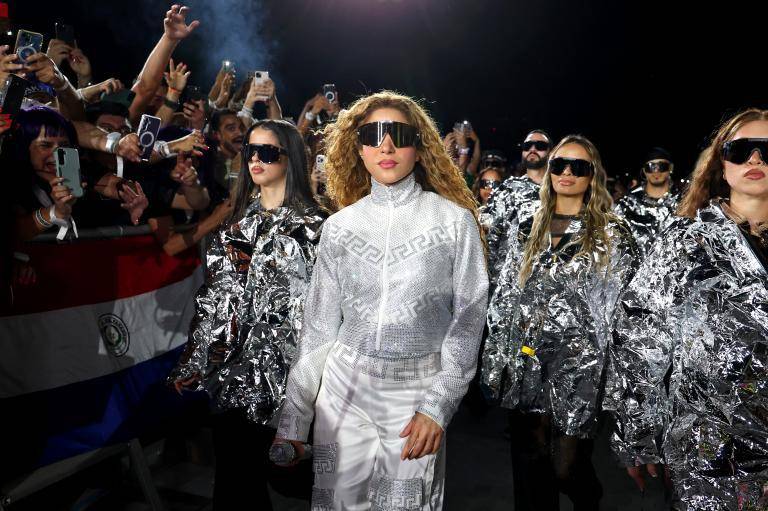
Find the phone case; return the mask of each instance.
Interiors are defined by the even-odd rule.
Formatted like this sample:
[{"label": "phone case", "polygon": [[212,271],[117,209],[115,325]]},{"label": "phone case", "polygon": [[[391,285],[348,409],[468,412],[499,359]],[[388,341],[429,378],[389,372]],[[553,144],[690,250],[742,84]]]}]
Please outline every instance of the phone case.
[{"label": "phone case", "polygon": [[28,81],[10,73],[0,85],[0,113],[6,114],[10,114],[12,121],[20,110],[28,86],[30,85]]},{"label": "phone case", "polygon": [[24,64],[30,56],[34,54],[42,51],[43,41],[43,35],[39,33],[23,30],[19,30],[17,34],[15,52],[19,57],[19,61]]},{"label": "phone case", "polygon": [[161,124],[161,119],[157,117],[145,114],[143,113],[137,133],[139,137],[139,142],[143,150],[141,156],[141,161],[149,161]]},{"label": "phone case", "polygon": [[65,148],[61,147],[56,150],[55,160],[57,176],[65,179],[62,184],[70,188],[73,196],[79,198],[83,196],[84,191],[81,184],[82,179],[81,177],[79,155],[77,149],[73,148]]}]

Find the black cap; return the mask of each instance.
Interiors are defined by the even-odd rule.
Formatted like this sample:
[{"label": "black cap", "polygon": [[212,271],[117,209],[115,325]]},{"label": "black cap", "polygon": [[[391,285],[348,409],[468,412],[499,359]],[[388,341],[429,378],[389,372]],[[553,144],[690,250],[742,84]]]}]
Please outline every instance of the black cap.
[{"label": "black cap", "polygon": [[663,148],[659,147],[653,147],[647,154],[643,162],[644,163],[654,160],[662,159],[671,162],[673,161],[671,155],[668,151]]}]

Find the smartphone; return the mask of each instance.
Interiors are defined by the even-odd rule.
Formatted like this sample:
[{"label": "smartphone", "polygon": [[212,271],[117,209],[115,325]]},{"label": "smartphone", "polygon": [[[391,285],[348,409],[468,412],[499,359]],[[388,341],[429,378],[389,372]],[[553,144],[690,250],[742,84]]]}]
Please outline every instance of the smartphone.
[{"label": "smartphone", "polygon": [[20,29],[17,34],[15,52],[19,57],[19,63],[26,64],[28,58],[34,54],[42,51],[43,41],[43,36],[42,34]]},{"label": "smartphone", "polygon": [[326,156],[323,154],[317,154],[316,157],[315,164],[315,168],[318,173],[325,173]]},{"label": "smartphone", "polygon": [[337,91],[335,84],[325,84],[323,87],[323,94],[330,103],[334,103],[338,100],[338,96]]},{"label": "smartphone", "polygon": [[69,46],[74,47],[75,45],[75,38],[74,29],[72,25],[57,22],[55,25],[55,38],[62,41]]},{"label": "smartphone", "polygon": [[11,118],[11,122],[13,122],[21,107],[27,88],[30,84],[28,81],[10,73],[0,85],[0,113],[6,114],[10,114]]},{"label": "smartphone", "polygon": [[186,94],[187,101],[192,102],[198,101],[204,99],[205,99],[204,95],[200,87],[196,85],[188,85],[185,90]]},{"label": "smartphone", "polygon": [[149,161],[158,133],[160,129],[161,121],[159,117],[152,116],[144,113],[141,118],[137,133],[139,137],[139,141],[142,148],[141,161]]},{"label": "smartphone", "polygon": [[74,197],[79,198],[83,196],[84,192],[81,182],[81,176],[79,155],[77,149],[73,148],[58,147],[55,154],[56,176],[65,178],[62,184],[70,188]]},{"label": "smartphone", "polygon": [[228,73],[231,74],[235,72],[235,69],[234,62],[229,60],[223,60],[222,63],[222,68],[221,68],[224,73]]},{"label": "smartphone", "polygon": [[254,71],[253,74],[253,78],[256,83],[262,83],[266,82],[269,78],[269,74],[268,71]]},{"label": "smartphone", "polygon": [[465,134],[469,134],[472,130],[472,126],[470,122],[466,120],[458,122],[455,122],[453,130],[461,132]]}]

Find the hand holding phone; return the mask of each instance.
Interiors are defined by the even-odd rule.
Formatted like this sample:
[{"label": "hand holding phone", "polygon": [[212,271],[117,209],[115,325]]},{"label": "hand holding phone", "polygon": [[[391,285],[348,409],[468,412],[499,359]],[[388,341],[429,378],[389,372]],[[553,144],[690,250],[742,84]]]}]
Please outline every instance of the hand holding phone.
[{"label": "hand holding phone", "polygon": [[71,148],[60,147],[56,149],[55,155],[56,173],[57,177],[64,178],[60,184],[69,188],[73,197],[78,198],[82,197],[84,193],[82,182],[78,149]]},{"label": "hand holding phone", "polygon": [[43,36],[42,34],[25,30],[19,30],[17,34],[15,52],[19,57],[18,62],[25,65],[28,58],[34,54],[42,51],[43,41]]},{"label": "hand holding phone", "polygon": [[142,152],[140,157],[142,161],[149,161],[158,135],[161,123],[161,119],[159,117],[143,114],[140,121],[139,127],[137,132]]}]

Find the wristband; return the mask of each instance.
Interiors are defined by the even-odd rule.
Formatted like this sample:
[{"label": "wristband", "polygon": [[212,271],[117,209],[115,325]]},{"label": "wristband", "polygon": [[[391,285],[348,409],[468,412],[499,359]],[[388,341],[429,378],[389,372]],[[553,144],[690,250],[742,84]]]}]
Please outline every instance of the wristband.
[{"label": "wristband", "polygon": [[156,141],[153,148],[163,159],[175,156],[175,153],[171,152],[168,142],[164,141]]},{"label": "wristband", "polygon": [[173,110],[175,110],[179,108],[180,104],[178,101],[172,101],[166,97],[163,101],[163,104]]},{"label": "wristband", "polygon": [[309,121],[312,121],[316,119],[317,115],[312,112],[309,109],[305,114],[305,119]]},{"label": "wristband", "polygon": [[116,154],[119,142],[122,137],[122,134],[118,132],[112,132],[107,135],[107,140],[105,149],[107,153]]},{"label": "wristband", "polygon": [[183,90],[179,90],[172,87],[168,86],[168,91],[172,92],[176,94],[181,95],[182,91]]},{"label": "wristband", "polygon": [[67,90],[70,86],[71,88],[71,84],[66,76],[62,74],[62,76],[64,83],[61,87],[56,87],[55,90],[59,92],[61,92]]},{"label": "wristband", "polygon": [[68,227],[70,223],[66,220],[62,219],[56,217],[55,212],[55,205],[50,207],[49,212],[50,222],[61,227]]},{"label": "wristband", "polygon": [[470,151],[470,148],[468,147],[458,148],[458,154],[461,155],[469,155]]}]

